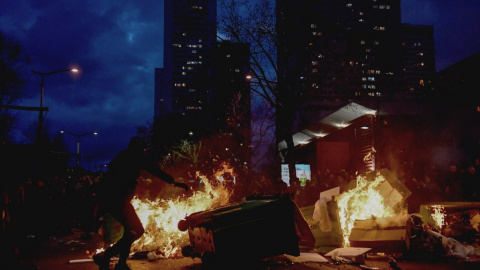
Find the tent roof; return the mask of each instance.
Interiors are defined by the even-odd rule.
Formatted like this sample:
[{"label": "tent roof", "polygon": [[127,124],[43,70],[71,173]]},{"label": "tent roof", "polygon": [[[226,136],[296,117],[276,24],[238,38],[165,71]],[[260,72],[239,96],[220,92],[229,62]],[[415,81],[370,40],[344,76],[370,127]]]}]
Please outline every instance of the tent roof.
[{"label": "tent roof", "polygon": [[[356,119],[365,115],[371,115],[376,114],[376,110],[371,109],[358,104],[353,102],[351,102],[324,118],[308,127],[298,132],[293,135],[294,146],[301,144],[307,144],[317,138],[324,137],[333,132],[349,126],[351,124],[350,122]],[[288,147],[284,139],[283,141],[278,144],[279,151]]]}]

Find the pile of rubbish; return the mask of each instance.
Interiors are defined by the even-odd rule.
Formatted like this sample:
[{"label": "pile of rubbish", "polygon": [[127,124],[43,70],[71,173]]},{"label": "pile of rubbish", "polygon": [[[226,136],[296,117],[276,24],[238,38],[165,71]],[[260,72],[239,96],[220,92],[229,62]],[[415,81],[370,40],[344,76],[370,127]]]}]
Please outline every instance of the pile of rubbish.
[{"label": "pile of rubbish", "polygon": [[[450,256],[462,259],[476,261],[480,261],[480,205],[466,202],[453,202],[448,203],[425,205],[420,206],[420,213],[415,214],[411,214],[407,223],[407,234],[406,243],[407,249],[410,255],[422,257],[429,256]],[[440,224],[435,216],[434,209],[438,209],[439,206],[442,210]]]}]

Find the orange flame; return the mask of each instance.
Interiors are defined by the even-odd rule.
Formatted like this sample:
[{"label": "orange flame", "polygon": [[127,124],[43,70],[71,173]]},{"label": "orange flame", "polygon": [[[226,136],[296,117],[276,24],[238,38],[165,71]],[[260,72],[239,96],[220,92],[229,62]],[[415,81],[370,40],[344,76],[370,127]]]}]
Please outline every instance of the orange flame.
[{"label": "orange flame", "polygon": [[443,207],[439,205],[433,205],[430,207],[433,211],[433,214],[432,212],[431,217],[434,221],[437,228],[437,229],[441,230],[443,226],[444,224],[445,226],[445,212],[444,207]]},{"label": "orange flame", "polygon": [[[132,245],[132,252],[143,251],[160,251],[165,258],[181,256],[181,248],[189,244],[188,233],[180,231],[177,226],[179,221],[193,213],[210,209],[224,205],[229,202],[231,192],[224,184],[212,185],[215,181],[210,181],[198,171],[196,176],[202,179],[203,185],[202,191],[194,191],[192,195],[188,197],[184,196],[169,200],[157,199],[155,201],[143,200],[137,197],[131,201],[145,229],[145,234]],[[215,177],[225,172],[233,173],[228,164],[224,163],[221,170],[215,173]]]},{"label": "orange flame", "polygon": [[357,184],[355,188],[341,194],[337,199],[339,211],[340,225],[342,230],[344,247],[350,246],[349,237],[354,225],[355,220],[365,220],[373,217],[380,218],[394,217],[394,211],[390,206],[385,205],[383,195],[382,197],[376,188],[386,179],[382,175],[378,175],[373,181],[368,181],[366,177],[358,176],[357,179]]}]

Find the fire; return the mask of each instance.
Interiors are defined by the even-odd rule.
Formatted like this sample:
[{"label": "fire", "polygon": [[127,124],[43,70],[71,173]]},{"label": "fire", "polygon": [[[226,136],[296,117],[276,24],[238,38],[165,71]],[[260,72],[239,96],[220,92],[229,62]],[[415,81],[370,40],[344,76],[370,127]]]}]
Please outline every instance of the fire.
[{"label": "fire", "polygon": [[434,221],[438,229],[441,230],[441,229],[445,223],[445,212],[444,207],[443,207],[439,205],[432,205],[431,208],[433,210],[433,214],[432,212],[431,217]]},{"label": "fire", "polygon": [[[177,226],[179,221],[193,213],[221,206],[227,204],[230,198],[231,192],[224,184],[209,180],[197,171],[197,176],[202,180],[203,186],[202,191],[194,191],[193,195],[180,197],[168,200],[160,199],[156,199],[155,201],[145,200],[136,197],[131,201],[145,229],[145,234],[132,245],[132,252],[143,251],[160,251],[165,258],[180,256],[182,247],[188,245],[189,242],[188,233],[180,231]],[[228,164],[224,163],[221,170],[217,171],[214,175],[215,179],[220,175],[226,172],[233,174],[233,170],[229,169]]]},{"label": "fire", "polygon": [[357,183],[356,187],[343,193],[337,198],[339,218],[343,236],[343,245],[346,247],[350,246],[349,237],[354,225],[355,220],[364,220],[372,218],[384,218],[393,217],[395,213],[393,209],[385,204],[384,199],[376,188],[386,179],[381,175],[377,175],[377,177],[372,181],[367,180],[366,177],[358,176],[357,179]]}]

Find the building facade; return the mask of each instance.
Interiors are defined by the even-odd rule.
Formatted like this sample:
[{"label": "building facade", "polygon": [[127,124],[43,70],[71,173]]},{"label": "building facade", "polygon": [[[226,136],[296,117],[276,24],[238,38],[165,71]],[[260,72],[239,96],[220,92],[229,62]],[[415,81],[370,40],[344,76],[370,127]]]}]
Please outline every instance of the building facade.
[{"label": "building facade", "polygon": [[401,75],[401,46],[400,37],[401,17],[399,0],[371,1],[349,0],[293,1],[277,0],[277,19],[280,44],[279,54],[288,54],[284,57],[289,63],[279,63],[279,69],[289,70],[294,66],[304,70],[295,73],[290,72],[300,83],[302,102],[298,117],[298,130],[309,124],[312,120],[317,121],[351,100],[362,102],[371,107],[376,107],[375,103],[380,99],[388,99],[393,97],[395,93],[401,90],[399,82]]},{"label": "building facade", "polygon": [[434,90],[435,68],[435,61],[434,38],[433,26],[402,24],[402,54],[403,76],[402,81],[404,85],[404,90],[400,93],[399,98],[418,99],[423,99]]},{"label": "building facade", "polygon": [[215,48],[216,34],[216,20],[217,12],[216,1],[208,0],[164,0],[164,59],[163,68],[156,73],[155,84],[155,117],[170,115],[193,117],[203,114],[207,105],[209,93],[212,87],[211,59]]},{"label": "building facade", "polygon": [[[155,137],[159,139],[155,147],[159,149],[166,149],[184,139],[208,143],[211,138],[216,138],[217,142],[212,148],[223,148],[225,153],[219,154],[218,158],[227,161],[234,161],[249,166],[251,154],[247,151],[251,141],[250,106],[250,87],[245,77],[249,70],[249,45],[227,42],[218,42],[216,38],[216,27],[217,11],[216,0],[164,0],[164,67],[155,69],[155,88],[154,115],[156,124]],[[169,130],[164,128],[175,127]]]},{"label": "building facade", "polygon": [[[279,43],[278,57],[281,76],[292,76],[289,80],[296,82],[300,104],[296,112],[295,121],[292,132],[296,135],[315,126],[324,121],[332,121],[336,111],[352,101],[377,112],[368,118],[371,123],[368,129],[352,128],[341,135],[337,132],[309,141],[318,144],[324,142],[348,142],[351,160],[363,160],[363,157],[372,157],[364,164],[350,163],[357,168],[375,168],[375,163],[382,164],[411,159],[412,155],[411,150],[423,143],[423,137],[419,135],[416,144],[409,139],[417,133],[424,120],[422,116],[425,111],[423,104],[425,94],[433,89],[435,69],[433,35],[433,28],[429,26],[402,25],[400,0],[313,0],[297,1],[277,0],[277,19]],[[299,148],[306,148],[306,142],[299,142]],[[321,153],[317,153],[316,162],[322,159]],[[337,125],[355,126],[345,122]],[[360,143],[359,131],[364,138]],[[319,130],[317,134],[326,134]],[[409,155],[400,154],[408,151]]]}]

